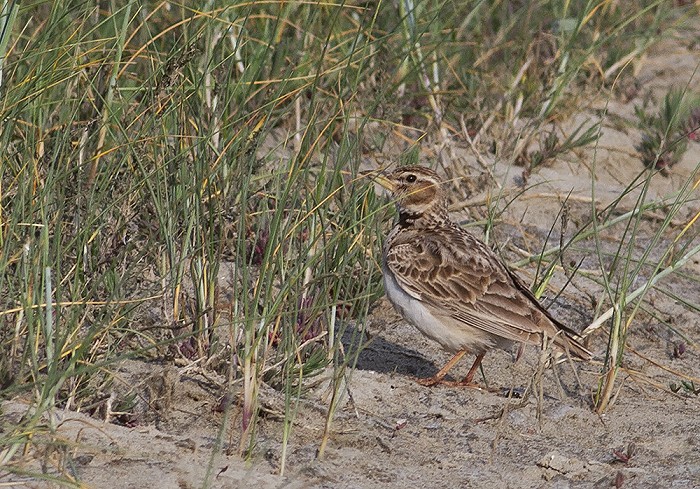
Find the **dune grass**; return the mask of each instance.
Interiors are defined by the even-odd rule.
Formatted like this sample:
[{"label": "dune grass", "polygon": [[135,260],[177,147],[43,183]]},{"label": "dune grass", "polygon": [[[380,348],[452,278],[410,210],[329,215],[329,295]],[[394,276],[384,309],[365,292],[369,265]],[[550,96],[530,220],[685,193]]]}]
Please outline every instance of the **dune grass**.
[{"label": "dune grass", "polygon": [[[571,149],[595,144],[597,131],[582,127],[563,138],[548,137],[533,154],[530,146],[580,108],[582,100],[610,89],[639,55],[687,18],[688,12],[664,2],[440,2],[412,1],[364,3],[245,2],[222,5],[218,2],[27,2],[3,1],[0,22],[0,373],[3,397],[23,396],[32,402],[22,424],[0,434],[0,464],[8,468],[32,443],[31,433],[43,426],[46,413],[57,407],[92,411],[109,396],[109,366],[127,357],[192,361],[221,357],[231,390],[241,393],[240,449],[245,455],[255,449],[258,389],[263,381],[283,392],[286,400],[285,451],[306,379],[330,368],[335,389],[321,446],[327,441],[335,406],[353,360],[340,341],[350,323],[359,332],[371,306],[382,294],[377,256],[387,206],[357,174],[360,166],[383,166],[393,144],[415,159],[419,145],[444,149],[462,139],[502,160],[525,165],[528,173]],[[672,241],[685,247],[671,259],[634,255],[630,247],[617,250],[612,268],[600,250],[600,267],[610,272],[602,284],[607,303],[617,307],[606,373],[618,366],[628,322],[642,303],[629,295],[635,277],[652,259],[653,277],[697,250],[682,239],[690,224]],[[651,204],[641,196],[636,213],[629,214],[627,243],[635,241],[635,225]],[[617,218],[610,211],[581,232],[594,238]],[[692,181],[668,204],[674,209],[691,197]],[[666,235],[672,212],[655,235],[656,242]],[[353,353],[364,340],[358,332],[352,337]],[[441,159],[455,174],[465,170]],[[654,175],[641,169],[642,179]]]}]

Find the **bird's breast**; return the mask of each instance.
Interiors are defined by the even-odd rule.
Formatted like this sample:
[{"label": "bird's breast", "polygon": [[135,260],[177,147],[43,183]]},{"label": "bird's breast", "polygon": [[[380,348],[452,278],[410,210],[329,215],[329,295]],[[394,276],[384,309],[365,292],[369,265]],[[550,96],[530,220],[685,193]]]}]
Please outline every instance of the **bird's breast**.
[{"label": "bird's breast", "polygon": [[440,344],[446,351],[455,352],[472,347],[470,337],[465,335],[465,332],[452,327],[433,315],[427,307],[418,299],[407,292],[400,286],[392,272],[384,265],[383,270],[384,284],[387,297],[395,308],[404,319],[419,330],[424,335]]}]

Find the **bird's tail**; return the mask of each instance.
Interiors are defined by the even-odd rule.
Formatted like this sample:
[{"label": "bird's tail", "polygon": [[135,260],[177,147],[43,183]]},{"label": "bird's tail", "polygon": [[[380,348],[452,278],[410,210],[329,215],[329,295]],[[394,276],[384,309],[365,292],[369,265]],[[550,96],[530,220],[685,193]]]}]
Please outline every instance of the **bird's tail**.
[{"label": "bird's tail", "polygon": [[583,346],[580,342],[582,339],[576,335],[570,333],[566,331],[560,331],[553,339],[553,343],[561,353],[576,357],[586,361],[593,359],[593,354]]}]

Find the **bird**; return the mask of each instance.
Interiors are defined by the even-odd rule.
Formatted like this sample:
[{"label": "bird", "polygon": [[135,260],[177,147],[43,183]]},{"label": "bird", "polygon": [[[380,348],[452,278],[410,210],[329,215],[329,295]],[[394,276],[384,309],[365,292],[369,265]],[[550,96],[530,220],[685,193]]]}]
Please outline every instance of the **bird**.
[{"label": "bird", "polygon": [[[448,195],[437,172],[423,166],[404,166],[390,172],[372,172],[372,179],[390,192],[398,211],[395,224],[387,236],[383,247],[382,268],[385,291],[390,302],[403,318],[454,356],[433,377],[415,379],[419,384],[428,386],[441,385],[479,387],[472,379],[487,351],[495,348],[508,349],[515,345],[540,345],[545,335],[559,352],[566,352],[585,361],[593,356],[581,343],[578,334],[554,318],[491,248],[451,219],[448,210]],[[467,352],[477,356],[465,377],[460,381],[444,380],[450,370]]]}]

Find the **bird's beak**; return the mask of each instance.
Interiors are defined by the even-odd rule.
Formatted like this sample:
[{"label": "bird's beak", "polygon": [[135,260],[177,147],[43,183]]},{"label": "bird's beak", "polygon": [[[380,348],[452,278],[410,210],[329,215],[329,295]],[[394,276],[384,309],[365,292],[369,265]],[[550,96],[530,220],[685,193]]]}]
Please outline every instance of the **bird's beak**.
[{"label": "bird's beak", "polygon": [[366,172],[362,172],[362,175],[370,177],[373,181],[380,185],[384,188],[392,192],[394,191],[396,187],[393,181],[388,178],[384,173],[375,171],[368,171]]},{"label": "bird's beak", "polygon": [[394,182],[388,178],[383,174],[382,175],[381,173],[374,177],[374,181],[380,185],[384,188],[392,192],[394,191],[396,187]]}]

